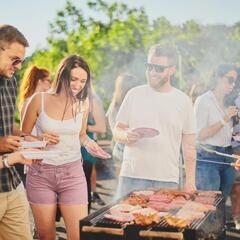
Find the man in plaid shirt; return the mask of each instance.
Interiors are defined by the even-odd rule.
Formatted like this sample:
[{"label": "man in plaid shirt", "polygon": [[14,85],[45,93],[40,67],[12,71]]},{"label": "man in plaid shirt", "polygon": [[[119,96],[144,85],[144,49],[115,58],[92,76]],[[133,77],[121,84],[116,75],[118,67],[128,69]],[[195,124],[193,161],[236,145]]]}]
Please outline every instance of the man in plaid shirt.
[{"label": "man in plaid shirt", "polygon": [[21,146],[20,141],[21,140],[20,136],[12,136],[16,134],[16,130],[14,130],[14,119],[17,91],[17,83],[14,74],[22,65],[26,47],[28,47],[28,42],[21,32],[18,31],[15,27],[8,25],[1,25],[0,28],[0,155],[1,153],[0,160],[0,240],[4,239],[9,240],[27,240],[32,239],[30,231],[30,228],[28,216],[28,203],[26,199],[25,192],[22,186],[21,180],[18,173],[13,165],[14,163],[31,164],[31,160],[24,159],[20,153],[12,153],[7,156],[2,154],[6,153],[13,152]]}]

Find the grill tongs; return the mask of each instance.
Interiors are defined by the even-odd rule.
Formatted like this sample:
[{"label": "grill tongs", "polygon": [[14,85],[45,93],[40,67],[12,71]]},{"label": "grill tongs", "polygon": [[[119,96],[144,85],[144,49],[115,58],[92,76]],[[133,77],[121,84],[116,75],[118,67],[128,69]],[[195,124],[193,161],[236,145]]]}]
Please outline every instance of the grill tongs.
[{"label": "grill tongs", "polygon": [[[211,149],[208,148],[203,145],[199,145],[199,147],[207,152],[216,154],[217,155],[231,158],[236,159],[240,159],[240,155],[232,154],[228,154],[219,152],[215,150]],[[229,165],[234,167],[238,167],[238,168],[240,167],[240,163],[233,162],[227,163],[229,162],[219,162],[207,160],[201,160],[197,159],[197,161],[202,162],[206,162],[216,164]]]}]

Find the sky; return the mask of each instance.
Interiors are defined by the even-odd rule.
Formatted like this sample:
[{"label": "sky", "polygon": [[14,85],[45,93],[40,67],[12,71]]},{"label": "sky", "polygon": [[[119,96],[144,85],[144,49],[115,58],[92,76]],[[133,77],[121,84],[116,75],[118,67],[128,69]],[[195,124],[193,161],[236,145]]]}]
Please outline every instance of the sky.
[{"label": "sky", "polygon": [[[221,24],[232,25],[240,20],[240,0],[127,0],[118,1],[126,3],[129,7],[138,7],[143,6],[145,9],[147,14],[151,20],[155,19],[160,16],[164,16],[173,24],[181,24],[188,20],[193,19],[202,24]],[[66,0],[0,0],[0,7],[1,11],[0,20],[0,24],[8,24],[13,25],[16,27],[25,35],[31,45],[27,50],[27,55],[30,55],[37,48],[43,48],[47,47],[47,43],[46,39],[49,33],[49,23],[53,21],[56,16],[56,12],[64,8]],[[91,14],[86,7],[86,0],[71,0],[79,9],[80,7],[87,17]],[[107,2],[113,2],[113,0],[103,0]],[[101,14],[95,17],[101,18]]]}]

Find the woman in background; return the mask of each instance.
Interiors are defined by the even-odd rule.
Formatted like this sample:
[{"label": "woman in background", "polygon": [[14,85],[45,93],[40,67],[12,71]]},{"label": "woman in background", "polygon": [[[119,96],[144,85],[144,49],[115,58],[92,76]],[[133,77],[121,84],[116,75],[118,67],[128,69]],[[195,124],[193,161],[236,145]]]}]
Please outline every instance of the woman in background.
[{"label": "woman in background", "polygon": [[[106,132],[106,125],[105,116],[103,108],[101,101],[97,95],[93,90],[92,93],[90,97],[91,99],[90,109],[87,122],[87,136],[95,141],[97,140],[97,134],[102,134]],[[83,167],[85,174],[87,183],[88,195],[88,212],[90,212],[92,199],[94,196],[98,195],[95,190],[96,186],[96,170],[95,166],[97,159],[97,158],[88,153],[85,147],[81,147],[81,151],[83,160]],[[102,201],[101,197],[96,196],[98,197],[98,201]],[[95,203],[100,203],[101,206],[101,202],[97,202]],[[105,204],[103,201],[103,205]],[[92,172],[95,171],[94,173]]]},{"label": "woman in background", "polygon": [[[51,85],[51,76],[49,70],[35,66],[36,65],[30,65],[26,70],[24,74],[20,84],[19,101],[20,122],[21,122],[25,113],[27,105],[28,105],[33,95],[38,92],[44,92],[49,90]],[[24,169],[24,165],[20,164],[17,164],[16,167],[21,177],[24,184],[25,186],[26,179],[26,175]],[[32,135],[36,135],[36,132],[35,127],[32,132]]]},{"label": "woman in background", "polygon": [[[128,73],[123,73],[118,76],[115,81],[115,87],[112,99],[110,105],[106,114],[110,128],[112,132],[115,126],[116,121],[116,117],[122,102],[125,96],[130,89],[140,84],[137,81],[136,77]],[[123,158],[123,156],[124,144],[118,143],[114,143],[112,156],[115,163],[116,175],[118,176],[119,174]]]},{"label": "woman in background", "polygon": [[33,94],[37,93],[38,92],[44,92],[49,90],[51,86],[51,78],[50,71],[44,68],[41,68],[34,65],[31,65],[31,66],[27,68],[21,81],[20,87],[19,100],[19,108],[21,119],[22,119],[25,112],[27,106]]},{"label": "woman in background", "polygon": [[[232,119],[237,113],[238,109],[234,106],[225,107],[224,100],[225,96],[233,90],[237,76],[236,66],[227,64],[222,64],[217,68],[212,77],[211,82],[213,85],[211,90],[198,97],[195,102],[195,111],[197,123],[198,142],[199,144],[197,155],[196,184],[198,190],[221,190],[226,198],[228,197],[231,191],[236,169],[228,165],[216,164],[213,162],[226,163],[233,162],[231,158],[216,155],[205,150],[205,148],[227,154],[232,154],[233,150],[231,145],[232,129],[233,124]],[[209,162],[204,162],[204,160],[211,161]]]}]

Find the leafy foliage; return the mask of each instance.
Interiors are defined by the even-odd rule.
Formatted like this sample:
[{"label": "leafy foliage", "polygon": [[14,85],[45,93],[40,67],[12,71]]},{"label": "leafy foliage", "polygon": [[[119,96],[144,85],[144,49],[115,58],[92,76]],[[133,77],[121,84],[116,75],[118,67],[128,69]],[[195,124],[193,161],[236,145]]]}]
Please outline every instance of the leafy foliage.
[{"label": "leafy foliage", "polygon": [[[76,53],[82,55],[88,62],[95,80],[94,82],[95,88],[103,97],[107,106],[112,93],[115,78],[120,72],[127,71],[133,73],[139,78],[139,82],[144,82],[144,65],[148,48],[153,44],[157,43],[170,44],[177,47],[179,54],[180,69],[179,73],[176,77],[177,83],[180,87],[187,90],[192,82],[184,78],[190,72],[199,71],[203,79],[207,81],[209,75],[209,71],[220,62],[228,61],[239,63],[240,59],[239,49],[240,33],[240,23],[236,23],[233,27],[228,27],[223,25],[209,26],[205,26],[201,25],[194,20],[190,20],[181,25],[173,25],[163,16],[159,16],[156,20],[150,21],[143,7],[135,8],[131,8],[123,3],[117,2],[109,3],[102,0],[88,0],[87,7],[90,12],[90,16],[86,17],[83,11],[68,0],[64,8],[57,12],[55,20],[49,24],[50,32],[48,39],[48,49],[37,49],[29,60],[29,64],[33,63],[50,69],[54,75],[57,66],[62,58],[70,54]],[[100,13],[101,19],[96,18]]]}]

